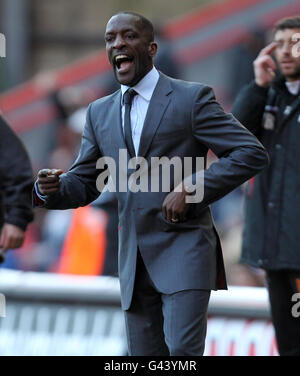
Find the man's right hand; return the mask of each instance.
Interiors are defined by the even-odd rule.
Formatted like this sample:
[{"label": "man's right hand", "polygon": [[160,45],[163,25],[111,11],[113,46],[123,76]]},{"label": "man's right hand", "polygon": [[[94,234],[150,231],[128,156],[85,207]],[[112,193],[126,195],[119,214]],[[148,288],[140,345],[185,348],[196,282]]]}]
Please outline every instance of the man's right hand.
[{"label": "man's right hand", "polygon": [[62,170],[58,169],[43,169],[38,172],[37,180],[38,188],[39,191],[41,195],[49,196],[58,192],[60,187],[60,176],[63,172]]},{"label": "man's right hand", "polygon": [[263,49],[261,51],[256,59],[253,64],[254,66],[255,80],[256,84],[262,87],[269,87],[271,83],[275,76],[276,64],[271,55],[275,50],[277,46],[277,42],[273,42],[267,46]]}]

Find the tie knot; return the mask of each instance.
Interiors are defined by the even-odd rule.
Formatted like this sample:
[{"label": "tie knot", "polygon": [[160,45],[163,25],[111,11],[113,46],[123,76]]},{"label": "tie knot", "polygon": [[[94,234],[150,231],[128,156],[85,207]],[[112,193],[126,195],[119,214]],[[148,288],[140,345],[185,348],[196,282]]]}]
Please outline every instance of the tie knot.
[{"label": "tie knot", "polygon": [[134,89],[131,89],[127,90],[124,94],[124,98],[123,98],[125,106],[126,105],[131,105],[132,103],[132,101],[135,95],[137,95],[137,93]]}]

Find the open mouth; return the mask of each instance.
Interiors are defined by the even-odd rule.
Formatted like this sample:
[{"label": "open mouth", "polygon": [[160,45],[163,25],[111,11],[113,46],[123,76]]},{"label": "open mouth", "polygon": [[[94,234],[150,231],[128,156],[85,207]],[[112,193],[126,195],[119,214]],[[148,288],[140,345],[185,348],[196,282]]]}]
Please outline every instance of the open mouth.
[{"label": "open mouth", "polygon": [[114,64],[119,74],[123,74],[129,72],[130,69],[133,63],[133,58],[127,55],[123,54],[124,55],[119,55],[114,58]]}]

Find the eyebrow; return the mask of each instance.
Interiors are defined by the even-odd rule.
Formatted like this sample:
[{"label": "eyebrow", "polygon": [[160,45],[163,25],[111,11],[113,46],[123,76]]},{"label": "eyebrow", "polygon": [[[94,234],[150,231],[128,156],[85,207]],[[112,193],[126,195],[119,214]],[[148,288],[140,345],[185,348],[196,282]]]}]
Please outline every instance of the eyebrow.
[{"label": "eyebrow", "polygon": [[[128,28],[124,30],[121,30],[122,33],[131,32],[135,32],[137,33],[138,31],[134,29],[130,28]],[[116,34],[116,32],[114,31],[109,31],[104,34],[107,35]]]}]

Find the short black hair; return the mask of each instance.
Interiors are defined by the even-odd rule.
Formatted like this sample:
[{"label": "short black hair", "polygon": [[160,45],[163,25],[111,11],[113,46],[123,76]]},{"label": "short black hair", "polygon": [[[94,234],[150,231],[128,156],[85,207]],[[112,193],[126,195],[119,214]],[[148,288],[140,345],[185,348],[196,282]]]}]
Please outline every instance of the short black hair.
[{"label": "short black hair", "polygon": [[292,17],[287,17],[280,20],[275,24],[274,29],[274,33],[275,33],[280,30],[300,28],[300,16],[296,16]]},{"label": "short black hair", "polygon": [[125,14],[134,16],[138,18],[140,23],[141,23],[141,28],[145,30],[148,33],[149,37],[149,42],[153,42],[154,40],[154,27],[151,21],[142,15],[134,12],[128,11],[121,11],[113,15],[113,17],[119,15]]}]

